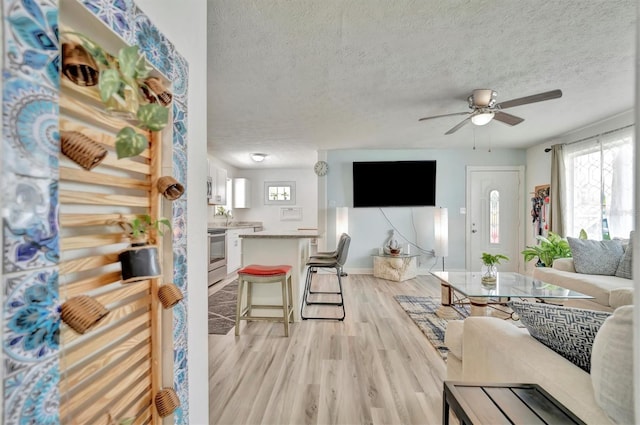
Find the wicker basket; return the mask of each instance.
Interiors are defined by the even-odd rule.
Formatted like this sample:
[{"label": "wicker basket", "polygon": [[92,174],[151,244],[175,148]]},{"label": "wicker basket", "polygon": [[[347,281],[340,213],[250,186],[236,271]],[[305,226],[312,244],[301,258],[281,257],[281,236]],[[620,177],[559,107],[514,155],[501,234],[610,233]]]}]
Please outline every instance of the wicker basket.
[{"label": "wicker basket", "polygon": [[163,308],[167,309],[175,306],[178,302],[182,300],[184,296],[180,289],[176,285],[172,283],[168,283],[161,286],[158,290],[158,296]]},{"label": "wicker basket", "polygon": [[163,176],[158,179],[157,183],[157,187],[160,193],[166,198],[172,201],[179,198],[184,192],[184,186],[174,178],[170,176]]},{"label": "wicker basket", "polygon": [[81,133],[76,131],[60,131],[61,145],[61,152],[85,169],[89,171],[103,161],[107,154],[107,150],[100,144]]},{"label": "wicker basket", "polygon": [[78,333],[83,334],[92,327],[109,314],[109,310],[97,301],[89,296],[81,295],[72,298],[63,303],[61,307],[61,318],[68,326]]},{"label": "wicker basket", "polygon": [[170,104],[172,100],[172,94],[164,86],[164,85],[160,79],[156,77],[149,77],[144,81],[145,85],[142,85],[141,88],[149,102],[154,103],[157,101],[159,103],[163,106],[166,106]]},{"label": "wicker basket", "polygon": [[165,417],[169,415],[174,412],[176,408],[180,406],[180,401],[174,389],[170,387],[161,389],[156,395],[155,398],[155,402],[156,408],[158,412],[161,417]]},{"label": "wicker basket", "polygon": [[74,83],[80,86],[93,86],[98,84],[99,76],[98,66],[93,58],[85,48],[81,44],[75,43],[63,43],[62,48],[62,73]]}]

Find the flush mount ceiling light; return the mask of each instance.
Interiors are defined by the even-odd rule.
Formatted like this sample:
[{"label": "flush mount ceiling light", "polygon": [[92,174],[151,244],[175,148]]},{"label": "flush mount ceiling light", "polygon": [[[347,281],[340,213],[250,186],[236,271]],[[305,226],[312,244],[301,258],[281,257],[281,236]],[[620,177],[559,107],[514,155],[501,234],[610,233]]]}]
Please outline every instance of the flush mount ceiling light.
[{"label": "flush mount ceiling light", "polygon": [[480,126],[485,125],[489,123],[494,117],[495,113],[493,112],[488,111],[486,112],[479,113],[477,114],[472,116],[471,118],[472,124]]},{"label": "flush mount ceiling light", "polygon": [[252,153],[251,155],[251,159],[255,162],[262,162],[267,156],[267,154],[261,153]]}]

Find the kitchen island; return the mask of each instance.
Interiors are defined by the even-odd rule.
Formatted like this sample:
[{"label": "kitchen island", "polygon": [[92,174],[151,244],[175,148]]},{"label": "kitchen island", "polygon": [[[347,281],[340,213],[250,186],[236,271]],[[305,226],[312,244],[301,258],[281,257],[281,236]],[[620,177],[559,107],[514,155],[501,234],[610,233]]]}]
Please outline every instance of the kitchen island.
[{"label": "kitchen island", "polygon": [[[317,230],[283,231],[272,231],[268,230],[240,235],[242,242],[242,267],[251,264],[274,265],[287,264],[292,266],[292,280],[294,308],[294,321],[300,321],[300,310],[305,281],[306,263],[309,257],[311,240],[322,237]],[[277,305],[282,303],[282,292],[279,284],[261,284],[254,285],[253,296],[254,304]],[[262,315],[277,315],[278,311],[270,310],[260,310],[256,309],[256,313]]]}]

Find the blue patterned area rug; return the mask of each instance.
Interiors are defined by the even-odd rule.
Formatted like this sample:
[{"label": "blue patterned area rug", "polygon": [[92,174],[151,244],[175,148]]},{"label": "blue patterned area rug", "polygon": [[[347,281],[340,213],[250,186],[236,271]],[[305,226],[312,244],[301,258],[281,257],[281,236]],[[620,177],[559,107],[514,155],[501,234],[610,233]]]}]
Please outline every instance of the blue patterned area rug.
[{"label": "blue patterned area rug", "polygon": [[238,282],[235,280],[208,297],[208,329],[210,334],[226,335],[235,325],[235,321],[237,293]]},{"label": "blue patterned area rug", "polygon": [[448,320],[460,320],[469,316],[469,309],[468,305],[456,305],[451,307],[441,306],[439,298],[402,295],[396,295],[395,299],[419,328],[431,343],[438,351],[443,359],[446,361],[448,349],[444,344],[444,338]]}]

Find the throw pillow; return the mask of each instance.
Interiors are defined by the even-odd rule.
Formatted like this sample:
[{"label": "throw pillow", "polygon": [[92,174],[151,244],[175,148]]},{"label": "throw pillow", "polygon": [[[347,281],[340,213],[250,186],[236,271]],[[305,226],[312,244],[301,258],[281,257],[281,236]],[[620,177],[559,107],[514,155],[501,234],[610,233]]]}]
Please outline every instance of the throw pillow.
[{"label": "throw pillow", "polygon": [[633,306],[624,306],[615,310],[612,316],[604,322],[597,334],[593,345],[591,363],[591,377],[596,403],[618,424],[629,424],[634,423],[633,380],[633,329]]},{"label": "throw pillow", "polygon": [[550,304],[515,301],[511,301],[507,304],[520,316],[520,320],[527,329],[532,337],[586,371],[590,372],[592,346],[597,332],[601,325],[612,313],[567,307]]},{"label": "throw pillow", "polygon": [[633,246],[632,242],[634,234],[634,231],[630,231],[630,238],[623,256],[620,261],[616,271],[615,276],[630,279],[632,279],[632,256]]},{"label": "throw pillow", "polygon": [[621,240],[604,240],[602,241],[581,239],[569,237],[567,239],[571,249],[575,268],[577,273],[613,276],[616,272],[619,263],[624,253]]}]

